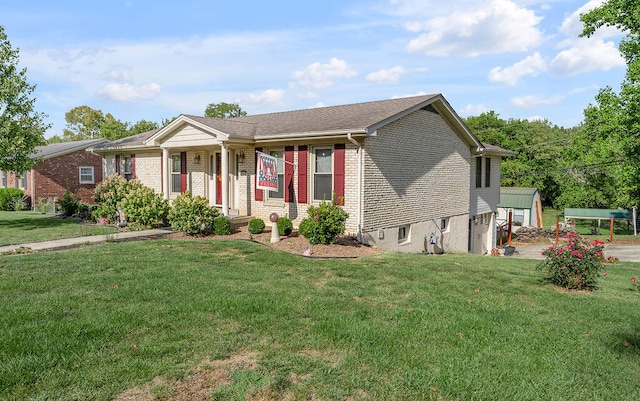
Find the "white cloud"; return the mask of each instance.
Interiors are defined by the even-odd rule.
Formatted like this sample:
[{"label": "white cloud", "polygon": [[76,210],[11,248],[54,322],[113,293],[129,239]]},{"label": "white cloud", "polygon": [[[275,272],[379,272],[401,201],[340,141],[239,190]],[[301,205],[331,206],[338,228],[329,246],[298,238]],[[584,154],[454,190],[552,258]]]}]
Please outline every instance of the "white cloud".
[{"label": "white cloud", "polygon": [[557,54],[550,64],[550,69],[551,73],[557,76],[570,76],[597,70],[607,71],[616,67],[624,67],[626,63],[613,42],[605,42],[600,38],[593,37],[589,39],[578,39],[571,48],[564,50]]},{"label": "white cloud", "polygon": [[428,55],[439,56],[457,55],[476,56],[483,54],[491,54],[522,51],[526,51],[541,44],[542,40],[542,32],[536,27],[543,19],[535,15],[534,11],[521,7],[509,0],[492,0],[488,4],[484,2],[464,9],[455,9],[445,16],[436,17],[422,23],[413,21],[405,24],[406,29],[412,32],[426,31],[408,43],[407,50],[411,52],[421,52]]},{"label": "white cloud", "polygon": [[285,91],[278,89],[269,89],[262,92],[248,94],[246,97],[248,103],[253,105],[272,104],[280,103],[284,97]]},{"label": "white cloud", "polygon": [[496,67],[491,70],[488,77],[491,82],[501,82],[511,86],[516,85],[519,79],[527,75],[535,76],[546,69],[547,65],[544,59],[539,52],[537,52],[523,60],[516,63],[509,67],[501,68],[503,67]]},{"label": "white cloud", "polygon": [[157,83],[153,83],[140,85],[133,85],[129,83],[109,83],[102,88],[98,93],[99,96],[105,98],[118,101],[126,101],[149,100],[154,98],[160,94],[161,88]]},{"label": "white cloud", "polygon": [[333,58],[327,64],[315,63],[308,66],[303,70],[300,70],[293,73],[292,77],[299,85],[308,86],[315,88],[325,88],[333,85],[333,80],[336,79],[353,77],[357,75],[356,71],[349,66],[347,64],[344,60]]},{"label": "white cloud", "polygon": [[516,107],[525,108],[529,108],[538,106],[543,105],[548,105],[555,104],[561,101],[564,97],[559,95],[549,96],[551,97],[540,96],[536,96],[528,95],[530,96],[515,97],[511,99],[510,104]]},{"label": "white cloud", "polygon": [[483,104],[467,104],[465,107],[460,110],[459,114],[462,116],[468,116],[479,115],[490,110]]},{"label": "white cloud", "polygon": [[405,69],[401,66],[397,66],[392,68],[379,70],[380,71],[373,72],[367,75],[366,78],[368,81],[378,83],[397,83],[400,77],[406,73]]},{"label": "white cloud", "polygon": [[[559,30],[563,34],[571,38],[576,38],[583,32],[584,25],[580,19],[580,15],[588,12],[593,9],[598,7],[604,3],[604,0],[591,0],[578,9],[569,16],[563,20],[563,22]],[[607,37],[619,35],[619,33],[616,28],[606,27],[598,28],[596,35],[603,37]]]}]

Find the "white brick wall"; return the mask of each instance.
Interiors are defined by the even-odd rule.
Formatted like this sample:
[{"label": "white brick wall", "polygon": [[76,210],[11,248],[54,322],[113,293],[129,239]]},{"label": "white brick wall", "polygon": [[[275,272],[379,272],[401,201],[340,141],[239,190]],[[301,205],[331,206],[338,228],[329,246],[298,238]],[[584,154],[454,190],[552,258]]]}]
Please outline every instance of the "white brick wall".
[{"label": "white brick wall", "polygon": [[[435,222],[446,216],[455,226],[441,239],[447,252],[467,252],[467,247],[469,199],[470,149],[438,113],[420,110],[378,130],[377,136],[367,138],[365,144],[364,198],[363,237],[387,250],[417,252],[423,248],[423,238],[435,229]],[[398,246],[398,226],[410,225],[412,234],[411,245]]]}]

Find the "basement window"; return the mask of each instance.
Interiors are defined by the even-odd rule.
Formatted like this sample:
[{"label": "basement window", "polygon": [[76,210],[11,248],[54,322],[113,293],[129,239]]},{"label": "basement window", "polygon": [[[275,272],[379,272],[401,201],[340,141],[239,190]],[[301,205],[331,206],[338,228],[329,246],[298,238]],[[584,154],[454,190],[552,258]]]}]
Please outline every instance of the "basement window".
[{"label": "basement window", "polygon": [[399,244],[407,242],[409,239],[410,227],[407,225],[398,228],[398,242]]}]

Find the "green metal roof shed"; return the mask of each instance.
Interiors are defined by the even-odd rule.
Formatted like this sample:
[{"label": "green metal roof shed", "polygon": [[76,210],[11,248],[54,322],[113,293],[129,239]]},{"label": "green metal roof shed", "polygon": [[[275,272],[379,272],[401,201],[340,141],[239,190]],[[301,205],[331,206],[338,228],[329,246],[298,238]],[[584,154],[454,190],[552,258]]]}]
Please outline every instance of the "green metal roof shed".
[{"label": "green metal roof shed", "polygon": [[534,203],[535,197],[538,192],[536,188],[503,187],[500,188],[500,200],[497,207],[520,209],[532,209]]}]

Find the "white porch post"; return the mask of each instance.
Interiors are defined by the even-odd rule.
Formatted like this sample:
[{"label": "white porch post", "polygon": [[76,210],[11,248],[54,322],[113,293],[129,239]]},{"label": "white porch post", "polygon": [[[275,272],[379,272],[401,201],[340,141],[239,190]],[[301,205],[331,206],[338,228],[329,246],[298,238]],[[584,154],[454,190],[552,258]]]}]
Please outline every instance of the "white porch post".
[{"label": "white porch post", "polygon": [[222,193],[222,212],[223,216],[229,216],[229,161],[228,150],[225,144],[221,143],[221,157]]},{"label": "white porch post", "polygon": [[163,174],[162,178],[163,186],[163,197],[165,200],[169,200],[170,186],[170,182],[169,178],[171,175],[169,169],[170,166],[168,161],[169,157],[169,153],[168,149],[164,148],[162,150],[162,170]]}]

